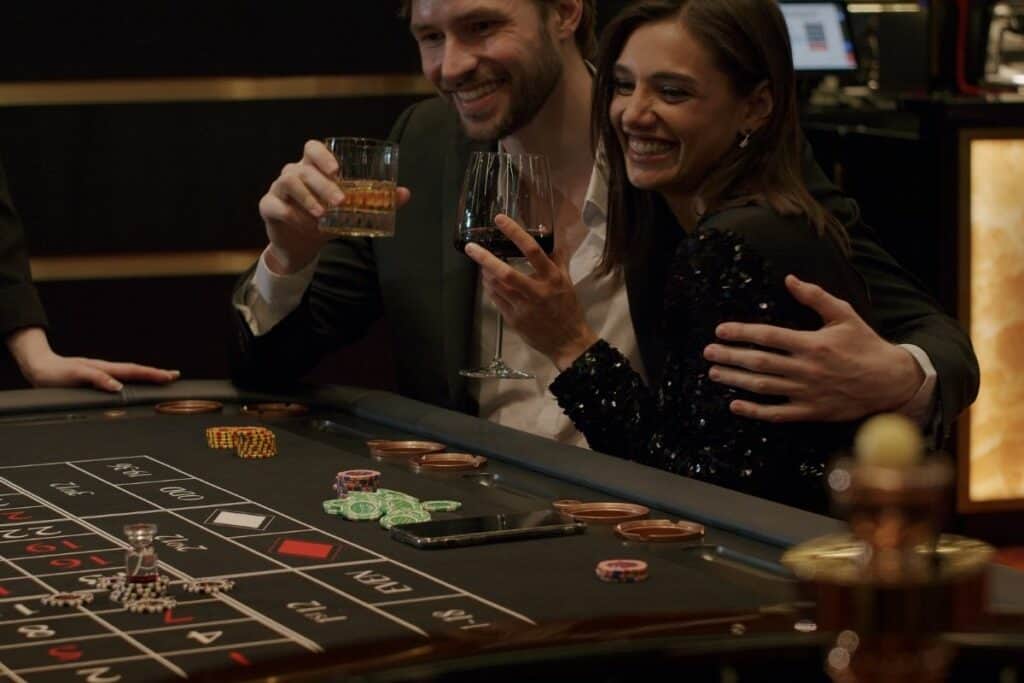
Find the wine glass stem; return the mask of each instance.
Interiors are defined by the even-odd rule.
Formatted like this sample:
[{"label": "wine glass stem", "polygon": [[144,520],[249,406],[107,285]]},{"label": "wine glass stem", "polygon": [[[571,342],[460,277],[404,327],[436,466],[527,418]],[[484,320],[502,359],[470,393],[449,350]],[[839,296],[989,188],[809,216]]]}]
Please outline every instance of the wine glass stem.
[{"label": "wine glass stem", "polygon": [[496,342],[494,360],[501,360],[502,355],[503,335],[503,317],[499,310],[497,315]]}]

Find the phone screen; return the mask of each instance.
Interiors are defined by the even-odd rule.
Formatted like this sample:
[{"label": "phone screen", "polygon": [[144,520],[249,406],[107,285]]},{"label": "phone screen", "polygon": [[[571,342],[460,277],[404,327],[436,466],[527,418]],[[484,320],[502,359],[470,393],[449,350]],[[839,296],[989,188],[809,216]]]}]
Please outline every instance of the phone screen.
[{"label": "phone screen", "polygon": [[586,526],[555,510],[543,510],[534,512],[502,514],[446,520],[436,520],[392,527],[392,535],[397,539],[420,547],[453,546],[519,538],[580,533]]}]

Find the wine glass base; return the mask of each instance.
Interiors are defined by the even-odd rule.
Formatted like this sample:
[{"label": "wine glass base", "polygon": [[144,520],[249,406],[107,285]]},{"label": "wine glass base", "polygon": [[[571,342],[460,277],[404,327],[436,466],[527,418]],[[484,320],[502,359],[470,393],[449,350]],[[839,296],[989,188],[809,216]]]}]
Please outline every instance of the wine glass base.
[{"label": "wine glass base", "polygon": [[519,380],[530,379],[534,379],[534,375],[523,371],[513,369],[507,365],[500,359],[494,359],[488,366],[476,369],[468,370],[460,370],[459,374],[464,377],[476,379],[515,379]]}]

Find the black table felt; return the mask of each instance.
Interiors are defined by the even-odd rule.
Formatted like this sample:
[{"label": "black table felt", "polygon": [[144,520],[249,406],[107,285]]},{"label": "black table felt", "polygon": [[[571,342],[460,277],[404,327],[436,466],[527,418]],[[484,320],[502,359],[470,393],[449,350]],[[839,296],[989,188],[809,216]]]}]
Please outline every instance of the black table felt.
[{"label": "black table felt", "polygon": [[[602,617],[660,614],[743,615],[798,599],[797,587],[776,563],[784,545],[764,542],[773,533],[764,521],[749,535],[735,516],[709,529],[702,543],[632,544],[617,537],[608,526],[590,525],[583,535],[424,551],[397,542],[376,522],[354,522],[322,512],[338,470],[370,467],[382,472],[381,485],[427,500],[458,500],[464,505],[456,513],[435,513],[435,518],[543,510],[555,499],[667,501],[669,509],[654,509],[651,516],[678,519],[688,503],[672,505],[674,477],[633,465],[637,480],[657,478],[660,494],[636,482],[637,496],[609,495],[609,489],[629,493],[631,481],[605,480],[622,462],[578,449],[553,448],[533,437],[504,439],[487,424],[395,398],[394,414],[378,407],[388,396],[360,392],[307,397],[316,409],[305,417],[262,422],[239,411],[245,397],[219,386],[194,386],[192,396],[222,398],[226,408],[219,414],[165,415],[153,411],[155,400],[188,390],[121,397],[118,415],[107,414],[111,404],[64,394],[56,408],[11,409],[0,423],[0,680],[67,680],[68,673],[135,680],[172,680],[364,643],[421,638],[501,638],[535,626]],[[97,578],[124,570],[124,525],[151,521],[159,527],[155,545],[178,606],[160,614],[130,614],[97,587]],[[482,473],[419,472],[404,462],[371,459],[365,439],[425,436],[476,447],[491,459]],[[206,446],[205,428],[223,425],[263,425],[275,432],[279,454],[271,459],[246,460]],[[635,584],[609,584],[596,579],[596,562],[615,557],[639,558],[650,564],[649,580]],[[94,602],[80,609],[42,606],[40,596],[66,590],[92,590]],[[214,597],[183,591],[186,580],[208,577],[233,578],[234,590]],[[780,514],[829,531],[833,522],[784,508]],[[558,467],[579,457],[583,474],[557,476]],[[679,493],[701,491],[690,482]]]}]

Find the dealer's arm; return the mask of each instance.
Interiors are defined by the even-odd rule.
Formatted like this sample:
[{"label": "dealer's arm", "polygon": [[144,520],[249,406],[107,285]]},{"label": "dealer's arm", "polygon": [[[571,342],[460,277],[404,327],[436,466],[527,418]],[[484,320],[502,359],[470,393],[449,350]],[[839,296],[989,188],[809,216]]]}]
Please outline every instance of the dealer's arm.
[{"label": "dealer's arm", "polygon": [[171,382],[180,376],[179,371],[159,369],[130,363],[120,363],[81,357],[64,357],[51,349],[46,332],[47,319],[36,289],[31,280],[23,229],[10,196],[4,171],[0,165],[0,334],[26,380],[34,386],[60,387],[86,385],[108,391],[120,391],[124,381],[162,383]]}]

